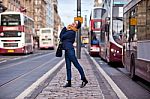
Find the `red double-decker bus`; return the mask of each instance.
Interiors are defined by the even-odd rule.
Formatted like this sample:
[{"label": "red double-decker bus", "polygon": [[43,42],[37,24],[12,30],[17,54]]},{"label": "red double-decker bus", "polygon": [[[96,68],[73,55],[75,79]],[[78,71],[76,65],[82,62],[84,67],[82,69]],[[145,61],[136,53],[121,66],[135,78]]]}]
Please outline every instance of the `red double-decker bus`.
[{"label": "red double-decker bus", "polygon": [[1,54],[10,53],[32,53],[33,51],[33,42],[34,26],[34,22],[31,18],[27,16],[22,13],[18,12],[2,12],[4,13],[0,13],[0,52]]},{"label": "red double-decker bus", "polygon": [[98,55],[99,55],[100,49],[99,42],[100,44],[99,37],[100,39],[101,29],[101,25],[102,21],[101,16],[103,15],[101,15],[104,9],[101,7],[93,7],[91,13],[90,19],[89,32],[89,54],[91,55],[95,55],[93,54]]}]

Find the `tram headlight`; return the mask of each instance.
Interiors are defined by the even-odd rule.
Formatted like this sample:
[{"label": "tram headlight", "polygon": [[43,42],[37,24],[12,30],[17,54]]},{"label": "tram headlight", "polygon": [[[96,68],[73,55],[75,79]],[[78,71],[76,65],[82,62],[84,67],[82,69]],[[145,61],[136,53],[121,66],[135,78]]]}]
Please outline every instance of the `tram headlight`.
[{"label": "tram headlight", "polygon": [[116,52],[119,54],[119,51]]},{"label": "tram headlight", "polygon": [[111,52],[115,52],[115,50],[113,49],[111,49]]},{"label": "tram headlight", "polygon": [[116,56],[116,54],[112,54],[115,56]]}]

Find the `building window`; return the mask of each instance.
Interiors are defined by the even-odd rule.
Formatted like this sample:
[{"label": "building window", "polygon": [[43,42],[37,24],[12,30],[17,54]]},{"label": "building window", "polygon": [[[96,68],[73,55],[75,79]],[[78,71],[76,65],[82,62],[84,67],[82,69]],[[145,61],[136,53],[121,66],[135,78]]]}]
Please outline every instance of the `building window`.
[{"label": "building window", "polygon": [[35,0],[35,5],[39,4],[38,3],[38,0]]}]

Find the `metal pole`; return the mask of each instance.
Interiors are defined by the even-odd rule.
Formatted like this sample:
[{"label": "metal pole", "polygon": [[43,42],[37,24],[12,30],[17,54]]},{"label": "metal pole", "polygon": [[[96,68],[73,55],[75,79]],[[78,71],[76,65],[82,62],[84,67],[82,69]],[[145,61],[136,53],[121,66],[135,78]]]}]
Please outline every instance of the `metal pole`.
[{"label": "metal pole", "polygon": [[[80,28],[77,33],[77,58],[80,59],[81,57],[81,28]],[[81,17],[81,0],[77,0],[77,17]]]}]

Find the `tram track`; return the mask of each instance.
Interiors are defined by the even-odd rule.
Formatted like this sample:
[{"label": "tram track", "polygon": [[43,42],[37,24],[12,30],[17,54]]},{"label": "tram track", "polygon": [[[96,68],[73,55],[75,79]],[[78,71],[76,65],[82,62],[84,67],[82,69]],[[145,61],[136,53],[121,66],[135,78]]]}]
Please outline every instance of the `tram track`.
[{"label": "tram track", "polygon": [[54,58],[50,60],[43,64],[38,66],[30,71],[16,77],[0,85],[0,88],[5,86],[9,84],[14,82],[15,81],[20,79],[30,74],[36,70],[37,69],[41,68],[46,65],[50,63],[56,59],[57,58]]},{"label": "tram track", "polygon": [[[39,58],[53,54],[55,53],[53,52],[54,53],[45,54],[40,56],[34,57],[30,59],[25,60],[20,62],[18,62],[12,65],[4,67],[1,67],[0,70],[10,68],[18,65],[26,62],[29,61],[35,60]],[[26,57],[25,56],[25,58],[26,58]]]}]

